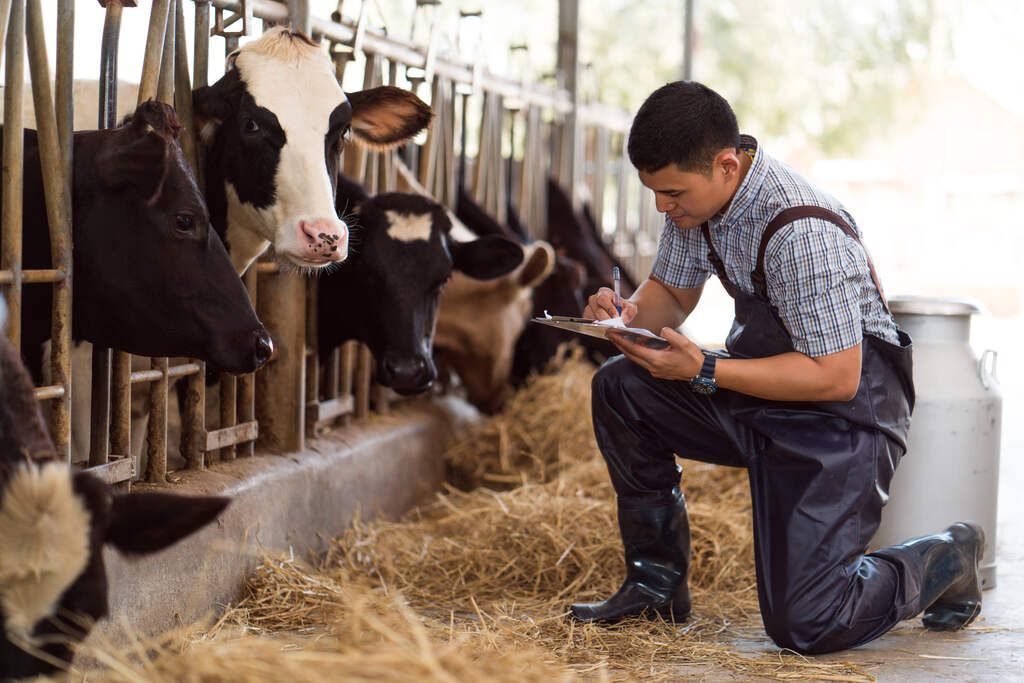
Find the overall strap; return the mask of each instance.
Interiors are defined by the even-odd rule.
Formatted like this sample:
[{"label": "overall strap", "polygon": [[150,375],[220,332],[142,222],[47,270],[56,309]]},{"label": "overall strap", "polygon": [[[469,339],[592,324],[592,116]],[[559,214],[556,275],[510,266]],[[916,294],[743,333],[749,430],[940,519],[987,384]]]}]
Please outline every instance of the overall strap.
[{"label": "overall strap", "polygon": [[[765,273],[765,259],[767,247],[771,239],[780,229],[797,220],[808,218],[818,218],[832,223],[841,228],[846,235],[861,243],[860,239],[856,232],[842,216],[826,208],[815,206],[796,206],[784,210],[780,213],[769,223],[764,232],[760,243],[755,270],[750,274],[756,292],[767,300],[767,289]],[[885,309],[889,313],[889,307],[884,292],[870,256],[865,249],[865,253],[871,277]]]},{"label": "overall strap", "polygon": [[730,296],[735,299],[735,287],[729,279],[723,262],[717,253],[712,244],[708,222],[704,222],[701,227],[703,235],[708,247],[708,258],[713,266],[720,281],[723,287]]}]

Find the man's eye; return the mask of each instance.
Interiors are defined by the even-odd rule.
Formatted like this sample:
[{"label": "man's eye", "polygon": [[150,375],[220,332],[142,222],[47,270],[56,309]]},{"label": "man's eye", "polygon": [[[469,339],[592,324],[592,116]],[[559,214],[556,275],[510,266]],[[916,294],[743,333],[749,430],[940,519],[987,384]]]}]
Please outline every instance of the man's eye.
[{"label": "man's eye", "polygon": [[175,228],[180,232],[190,232],[193,230],[195,223],[195,217],[189,214],[179,214],[175,216]]}]

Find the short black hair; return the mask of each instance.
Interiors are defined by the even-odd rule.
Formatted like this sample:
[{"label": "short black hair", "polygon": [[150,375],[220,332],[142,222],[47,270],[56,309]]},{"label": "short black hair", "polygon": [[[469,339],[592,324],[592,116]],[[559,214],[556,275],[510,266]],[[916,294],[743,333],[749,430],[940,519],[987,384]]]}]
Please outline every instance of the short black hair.
[{"label": "short black hair", "polygon": [[652,93],[644,102],[635,117],[630,130],[627,148],[630,161],[640,171],[653,172],[674,163],[685,172],[708,172],[716,154],[724,148],[739,148],[739,132],[736,117],[729,103],[720,95],[701,83],[690,81],[677,81],[663,86]]}]

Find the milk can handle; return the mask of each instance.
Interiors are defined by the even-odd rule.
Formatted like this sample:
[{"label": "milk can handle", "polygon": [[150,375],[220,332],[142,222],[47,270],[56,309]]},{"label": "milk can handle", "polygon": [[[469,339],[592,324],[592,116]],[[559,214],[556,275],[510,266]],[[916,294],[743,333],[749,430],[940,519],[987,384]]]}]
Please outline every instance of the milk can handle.
[{"label": "milk can handle", "polygon": [[983,352],[978,362],[978,370],[980,381],[985,389],[989,389],[991,385],[997,381],[996,375],[997,357],[998,353],[994,350],[988,349]]}]

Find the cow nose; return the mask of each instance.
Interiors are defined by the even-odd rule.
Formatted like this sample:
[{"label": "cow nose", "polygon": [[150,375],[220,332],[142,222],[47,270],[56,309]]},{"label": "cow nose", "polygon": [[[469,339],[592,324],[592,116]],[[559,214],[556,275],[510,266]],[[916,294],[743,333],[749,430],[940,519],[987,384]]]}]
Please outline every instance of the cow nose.
[{"label": "cow nose", "polygon": [[271,338],[265,329],[262,328],[254,332],[255,337],[254,354],[253,358],[257,369],[261,367],[267,363],[273,355],[274,349],[273,343]]},{"label": "cow nose", "polygon": [[298,223],[300,242],[304,247],[305,252],[312,258],[335,262],[344,260],[347,254],[347,227],[337,219],[317,218],[311,220],[300,219]]},{"label": "cow nose", "polygon": [[408,395],[420,393],[429,388],[436,376],[436,371],[426,359],[422,357],[385,356],[381,363],[380,379],[381,383],[392,388],[398,393]]}]

